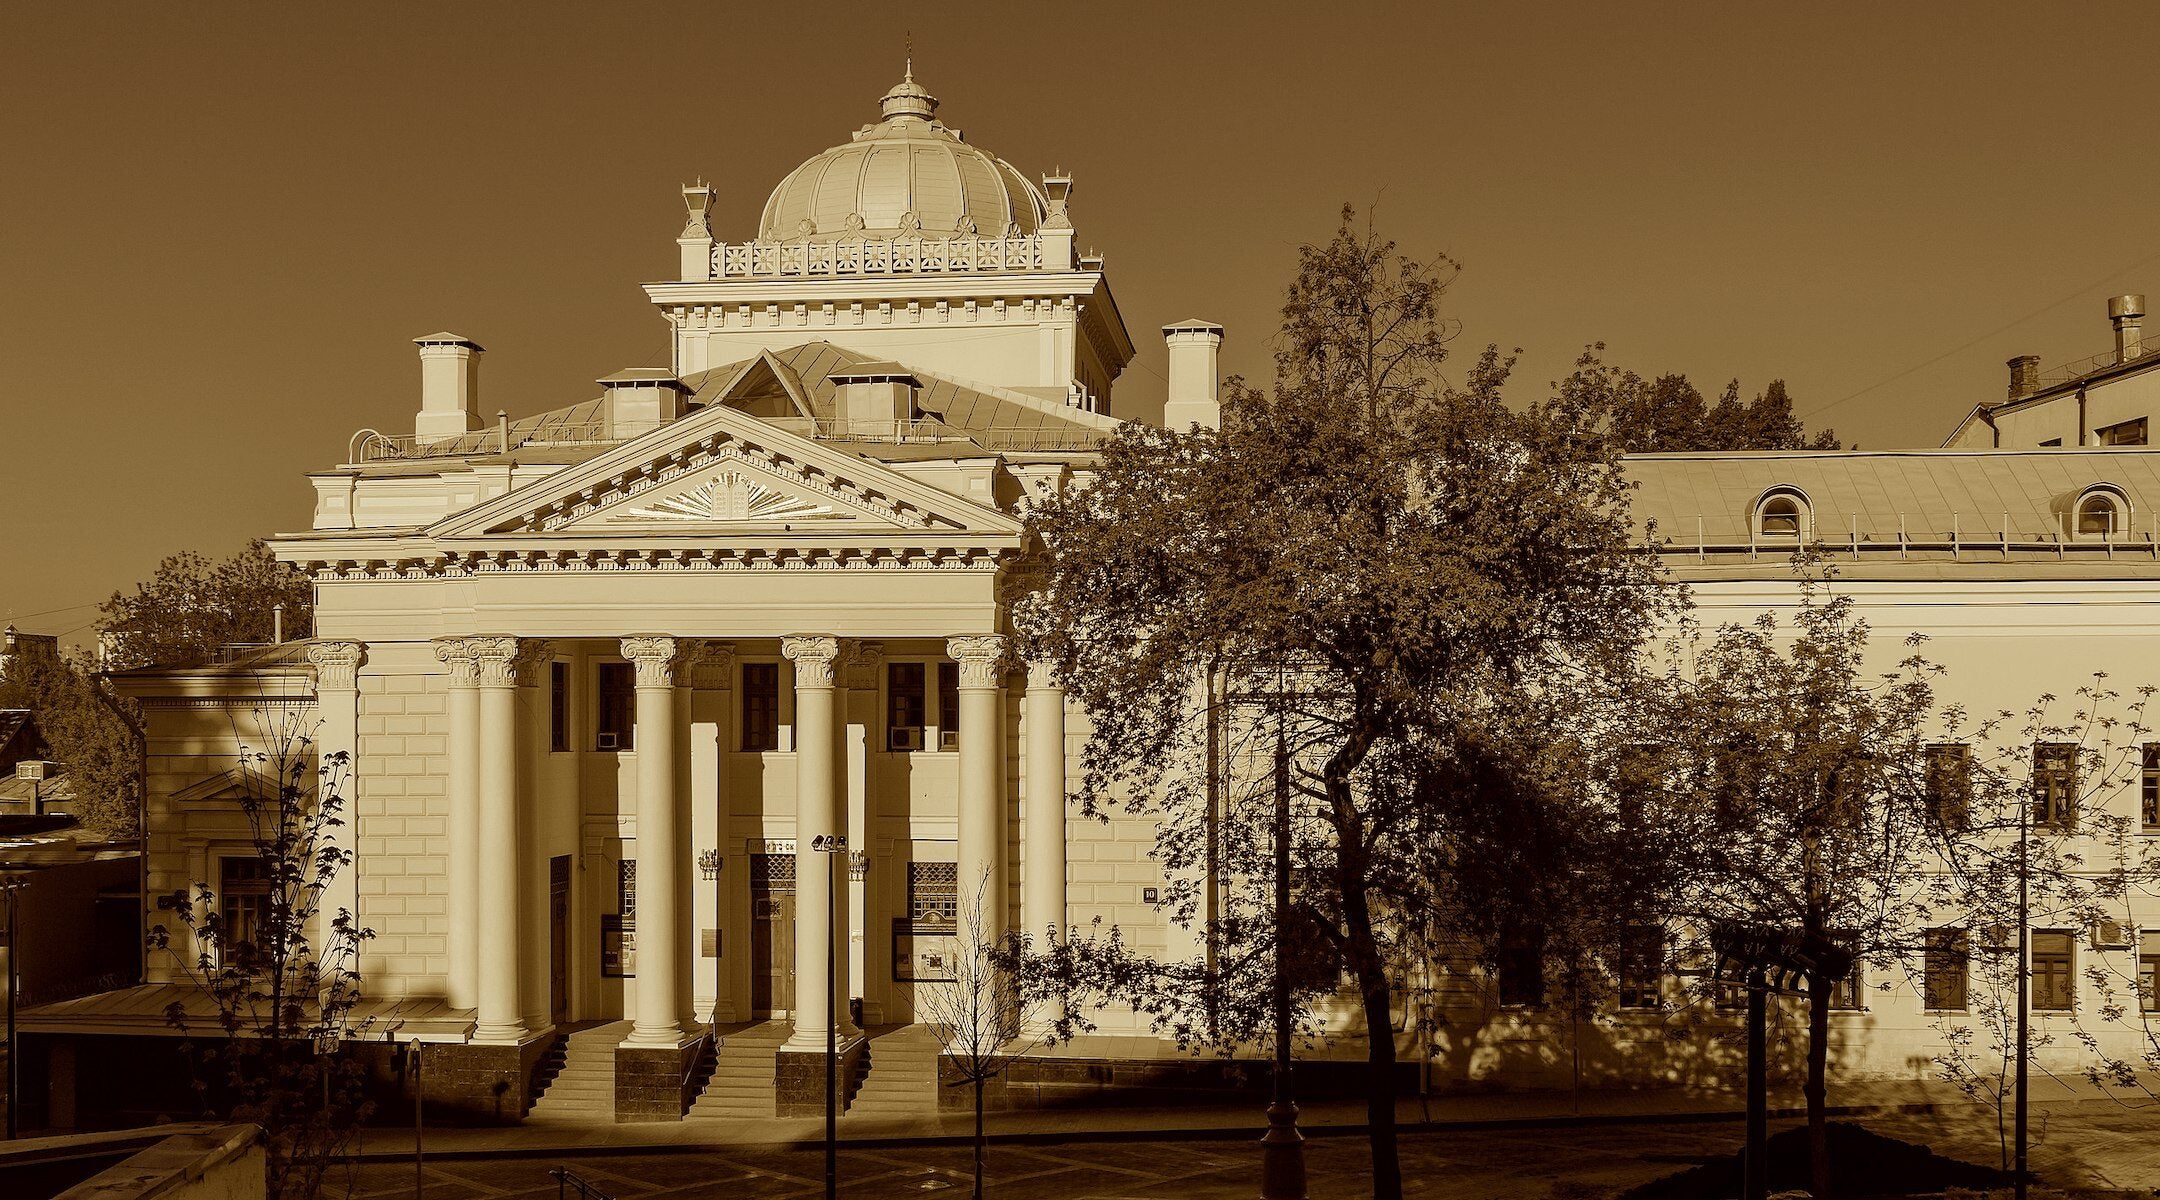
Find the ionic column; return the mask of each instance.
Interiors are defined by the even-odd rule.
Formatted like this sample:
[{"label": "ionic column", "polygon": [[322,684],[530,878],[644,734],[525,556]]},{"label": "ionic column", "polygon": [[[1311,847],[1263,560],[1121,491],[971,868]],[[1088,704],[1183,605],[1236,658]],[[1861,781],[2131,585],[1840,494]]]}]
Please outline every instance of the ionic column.
[{"label": "ionic column", "polygon": [[1066,924],[1065,735],[1064,691],[1049,661],[1029,661],[1024,716],[1027,730],[1022,819],[1023,883],[1023,932],[1029,937],[1060,937]]},{"label": "ionic column", "polygon": [[[1006,930],[1005,880],[1002,864],[1006,828],[1003,798],[1003,711],[999,672],[1006,639],[998,634],[950,637],[946,650],[959,663],[959,758],[957,870],[963,940],[973,933],[985,945],[994,944]],[[962,945],[963,954],[974,948]]]},{"label": "ionic column", "polygon": [[479,723],[476,917],[476,1042],[516,1043],[529,1032],[524,1024],[520,964],[521,887],[528,882],[520,868],[520,825],[517,800],[518,763],[516,685],[520,664],[518,638],[495,636],[468,639],[476,661]]},{"label": "ionic column", "polygon": [[[314,948],[319,955],[330,950],[331,923],[340,910],[349,914],[354,929],[360,926],[359,872],[357,837],[360,823],[357,778],[357,671],[366,658],[364,644],[354,641],[313,641],[306,653],[315,670],[319,728],[316,734],[319,796],[334,794],[340,802],[339,825],[324,829],[321,836],[326,845],[351,856],[332,878],[324,894],[313,933]],[[358,971],[361,942],[354,941],[352,968]]]},{"label": "ionic column", "polygon": [[620,651],[635,667],[636,686],[634,747],[638,789],[637,839],[638,903],[636,1007],[628,1044],[676,1047],[694,1025],[688,969],[691,955],[690,814],[679,790],[677,677],[691,648],[688,642],[668,636],[645,635],[623,638]]},{"label": "ionic column", "polygon": [[795,1049],[823,1049],[829,1023],[844,1038],[854,1035],[844,1007],[835,1013],[828,996],[847,997],[848,956],[834,953],[833,930],[846,927],[847,893],[836,885],[846,879],[848,854],[820,852],[813,847],[818,838],[844,836],[848,831],[834,677],[847,649],[838,638],[818,636],[783,637],[781,653],[795,663],[796,844],[797,862],[795,968],[793,1031],[787,1045]]},{"label": "ionic column", "polygon": [[479,776],[481,751],[477,662],[471,638],[444,638],[434,642],[436,656],[449,667],[448,712],[448,940],[448,1002],[452,1008],[470,1009],[477,1005],[477,924],[479,917]]}]

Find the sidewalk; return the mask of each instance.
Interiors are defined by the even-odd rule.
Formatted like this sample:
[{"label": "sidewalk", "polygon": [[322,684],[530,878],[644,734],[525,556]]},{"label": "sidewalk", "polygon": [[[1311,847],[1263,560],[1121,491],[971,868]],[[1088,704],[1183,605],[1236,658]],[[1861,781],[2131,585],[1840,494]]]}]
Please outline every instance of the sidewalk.
[{"label": "sidewalk", "polygon": [[[801,1147],[823,1141],[822,1117],[761,1120],[659,1122],[590,1126],[443,1127],[425,1129],[423,1152],[428,1159],[660,1151],[749,1146]],[[1396,1118],[1404,1130],[1740,1119],[1745,1103],[1738,1093],[1645,1089],[1604,1091],[1456,1094],[1400,1100]],[[1000,1143],[1189,1140],[1256,1138],[1266,1129],[1263,1107],[1255,1100],[1241,1099],[1237,1104],[1152,1108],[1102,1106],[986,1113],[985,1135]],[[1936,1082],[1856,1083],[1831,1091],[1831,1111],[1839,1116],[1979,1109],[1953,1088]],[[970,1140],[973,1116],[957,1111],[905,1121],[872,1121],[843,1115],[838,1130],[841,1142],[865,1147]],[[1347,1135],[1363,1132],[1366,1115],[1362,1101],[1329,1099],[1301,1106],[1299,1124],[1310,1136]],[[2117,1102],[2096,1089],[2036,1078],[2031,1093],[2036,1107]],[[360,1158],[398,1159],[412,1156],[411,1129],[377,1125],[367,1130]],[[1773,1090],[1770,1100],[1773,1119],[1789,1119],[1805,1113],[1797,1088]]]}]

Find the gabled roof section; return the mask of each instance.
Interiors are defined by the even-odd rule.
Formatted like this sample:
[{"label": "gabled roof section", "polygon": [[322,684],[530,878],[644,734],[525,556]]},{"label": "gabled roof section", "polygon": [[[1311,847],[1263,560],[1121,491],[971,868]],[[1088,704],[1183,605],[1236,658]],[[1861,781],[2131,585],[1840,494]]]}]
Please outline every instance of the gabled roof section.
[{"label": "gabled roof section", "polygon": [[234,766],[170,794],[169,800],[179,803],[192,803],[217,800],[236,799],[244,795],[259,800],[275,800],[277,793],[276,786],[258,772],[246,771]]},{"label": "gabled roof section", "polygon": [[813,521],[818,528],[1017,536],[1022,526],[1014,518],[722,403],[715,403],[607,452],[440,521],[425,532],[439,540],[512,533],[590,534],[627,526],[684,533],[780,533]]}]

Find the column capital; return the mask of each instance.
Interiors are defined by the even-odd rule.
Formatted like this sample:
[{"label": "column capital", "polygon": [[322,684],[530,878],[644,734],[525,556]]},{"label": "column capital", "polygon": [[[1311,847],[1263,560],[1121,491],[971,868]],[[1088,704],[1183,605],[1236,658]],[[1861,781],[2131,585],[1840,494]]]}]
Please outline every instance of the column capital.
[{"label": "column capital", "polygon": [[520,647],[512,667],[518,686],[537,686],[546,674],[542,668],[551,665],[553,660],[553,642],[546,639],[519,639]]},{"label": "column capital", "polygon": [[884,643],[876,641],[857,642],[846,663],[845,682],[848,688],[858,690],[875,690],[879,684],[879,675],[885,659]]},{"label": "column capital", "polygon": [[477,653],[471,639],[459,637],[433,639],[434,652],[438,659],[449,666],[452,687],[471,687],[477,685],[478,675]]},{"label": "column capital", "polygon": [[694,687],[704,690],[728,690],[732,688],[735,648],[733,642],[717,640],[702,640],[697,643],[690,661],[691,680]]},{"label": "column capital", "polygon": [[844,665],[852,648],[849,640],[823,635],[794,635],[781,638],[782,655],[794,662],[796,667],[796,687],[801,688],[830,688],[834,686],[836,671]]},{"label": "column capital", "polygon": [[964,689],[975,688],[996,688],[1000,683],[1000,665],[1009,641],[1004,635],[955,635],[947,640],[947,653],[959,663],[959,686]]},{"label": "column capital", "polygon": [[366,659],[365,644],[357,641],[319,641],[310,642],[307,648],[307,657],[316,670],[317,691],[354,691],[357,686],[357,671]]},{"label": "column capital", "polygon": [[694,647],[690,640],[664,635],[636,635],[621,638],[620,647],[623,657],[636,667],[636,684],[639,688],[676,686],[680,670],[688,660]]},{"label": "column capital", "polygon": [[521,674],[529,673],[534,664],[537,649],[546,647],[547,643],[509,636],[494,635],[463,639],[475,659],[478,685],[485,687],[515,687]]},{"label": "column capital", "polygon": [[1054,662],[1047,659],[1031,659],[1026,662],[1027,685],[1030,691],[1038,690],[1049,691],[1053,690],[1062,691],[1064,685]]}]

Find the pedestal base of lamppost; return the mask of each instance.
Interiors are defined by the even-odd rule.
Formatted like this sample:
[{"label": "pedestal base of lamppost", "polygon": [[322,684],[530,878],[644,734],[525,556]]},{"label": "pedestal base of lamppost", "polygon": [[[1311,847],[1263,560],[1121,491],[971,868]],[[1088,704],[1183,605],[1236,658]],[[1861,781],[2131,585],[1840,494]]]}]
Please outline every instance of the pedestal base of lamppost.
[{"label": "pedestal base of lamppost", "polygon": [[[822,1117],[825,1111],[826,1068],[823,1047],[808,1051],[785,1046],[777,1052],[775,1071],[776,1095],[776,1115],[784,1117]],[[840,1039],[837,1045],[839,1110],[845,1112],[867,1065],[869,1043],[867,1036],[857,1033]]]},{"label": "pedestal base of lamppost", "polygon": [[1262,1177],[1260,1193],[1262,1200],[1308,1200],[1303,1134],[1295,1127],[1298,1110],[1294,1103],[1276,1102],[1268,1108],[1269,1129],[1262,1139]]}]

